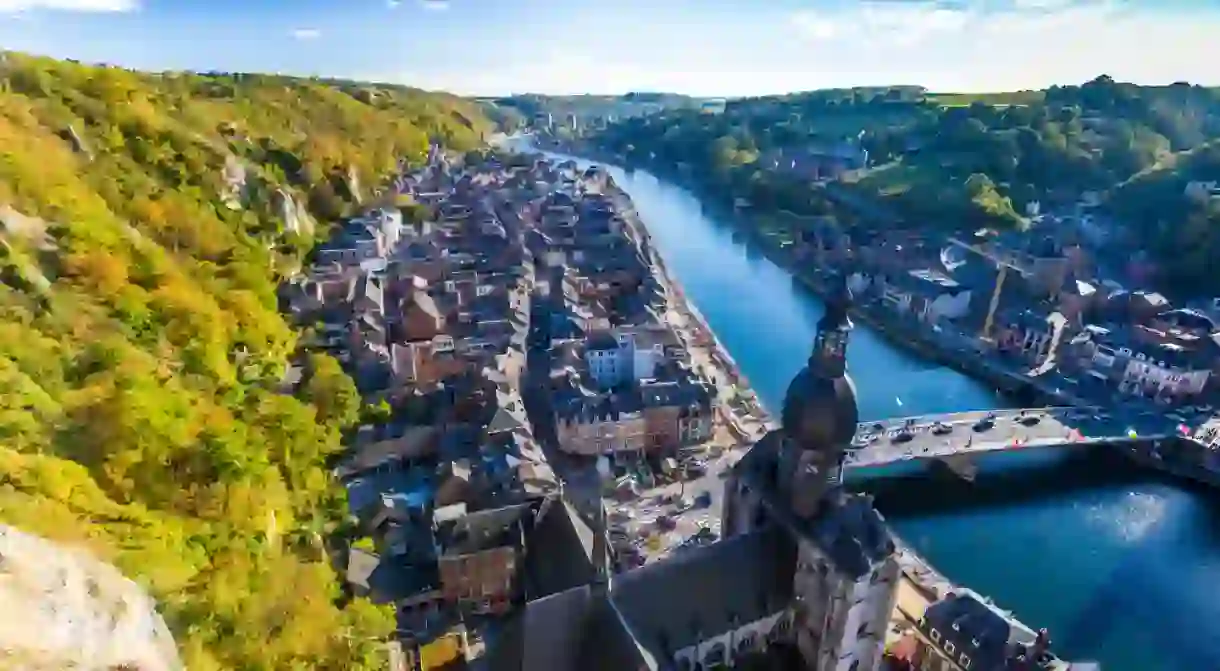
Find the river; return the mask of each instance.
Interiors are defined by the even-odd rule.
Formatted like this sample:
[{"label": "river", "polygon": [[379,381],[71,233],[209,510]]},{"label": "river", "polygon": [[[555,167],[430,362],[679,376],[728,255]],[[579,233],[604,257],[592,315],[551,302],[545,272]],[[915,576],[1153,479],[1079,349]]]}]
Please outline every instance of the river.
[{"label": "river", "polygon": [[[1099,661],[1107,671],[1214,671],[1220,668],[1220,502],[1214,493],[1137,467],[1109,454],[1044,452],[987,458],[974,485],[929,474],[879,474],[855,485],[873,493],[880,508],[900,536],[949,578],[989,596],[1033,627],[1048,627],[1057,653],[1068,659]],[[702,206],[692,193],[646,172],[609,168],[614,179],[631,197],[672,274],[705,317],[770,411],[779,411],[787,385],[808,356],[821,307],[819,300]],[[1005,402],[983,384],[908,355],[859,326],[853,333],[848,362],[858,390],[861,417],[868,419],[1001,407]]]}]

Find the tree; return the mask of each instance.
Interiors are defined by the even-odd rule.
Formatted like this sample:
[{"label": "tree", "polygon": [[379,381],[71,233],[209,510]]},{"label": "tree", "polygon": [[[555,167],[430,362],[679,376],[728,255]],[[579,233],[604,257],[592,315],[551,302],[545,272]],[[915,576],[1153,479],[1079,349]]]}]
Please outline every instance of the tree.
[{"label": "tree", "polygon": [[310,355],[307,368],[307,376],[302,386],[304,399],[316,407],[319,420],[327,424],[341,428],[345,428],[355,423],[358,418],[361,405],[360,396],[353,382],[342,369],[337,360],[327,354],[315,353]]}]

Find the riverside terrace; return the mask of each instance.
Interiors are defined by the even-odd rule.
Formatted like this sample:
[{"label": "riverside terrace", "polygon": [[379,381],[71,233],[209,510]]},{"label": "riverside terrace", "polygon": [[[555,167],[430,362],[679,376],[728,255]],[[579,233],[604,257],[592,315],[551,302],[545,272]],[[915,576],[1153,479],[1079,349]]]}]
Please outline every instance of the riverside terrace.
[{"label": "riverside terrace", "polygon": [[[961,455],[1023,450],[1038,447],[1057,447],[1093,444],[1134,445],[1177,437],[1177,430],[1161,421],[1156,427],[1141,427],[1137,429],[1122,425],[1123,418],[1112,418],[1102,410],[1049,407],[1045,408],[970,412],[894,419],[860,424],[853,442],[855,449],[847,453],[844,468],[874,467],[902,461],[950,457]],[[1220,476],[1220,462],[1206,467]]]}]

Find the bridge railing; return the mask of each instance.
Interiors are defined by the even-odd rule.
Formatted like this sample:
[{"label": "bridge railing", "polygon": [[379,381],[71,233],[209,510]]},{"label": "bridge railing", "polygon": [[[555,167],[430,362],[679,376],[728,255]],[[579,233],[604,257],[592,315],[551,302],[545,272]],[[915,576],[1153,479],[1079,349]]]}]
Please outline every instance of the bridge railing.
[{"label": "bridge railing", "polygon": [[857,435],[876,433],[875,426],[881,425],[883,431],[901,428],[910,424],[919,426],[940,423],[955,423],[967,417],[984,417],[989,414],[998,419],[1043,414],[1076,413],[1093,410],[1100,410],[1100,407],[1056,406],[1046,406],[1046,407],[1012,409],[977,410],[931,415],[916,415],[861,422],[857,426]]}]

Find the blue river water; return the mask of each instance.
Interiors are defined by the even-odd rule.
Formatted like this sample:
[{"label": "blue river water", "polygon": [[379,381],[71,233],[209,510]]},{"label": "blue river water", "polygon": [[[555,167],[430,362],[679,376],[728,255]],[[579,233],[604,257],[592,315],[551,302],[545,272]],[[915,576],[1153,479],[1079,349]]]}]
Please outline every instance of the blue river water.
[{"label": "blue river water", "polygon": [[[1099,661],[1107,671],[1220,671],[1220,495],[1140,468],[1100,449],[1094,452],[1014,454],[986,458],[973,485],[931,471],[879,473],[856,485],[870,492],[896,532],[950,579],[985,594],[1033,627],[1048,627],[1056,651],[1067,659]],[[822,307],[819,300],[703,207],[691,192],[648,173],[609,168],[614,180],[629,194],[669,268],[772,412],[778,412],[788,383],[805,361]],[[865,419],[1000,407],[1005,403],[993,390],[961,375],[907,355],[865,328],[856,328],[849,349],[849,369],[857,385],[861,415]]]}]

